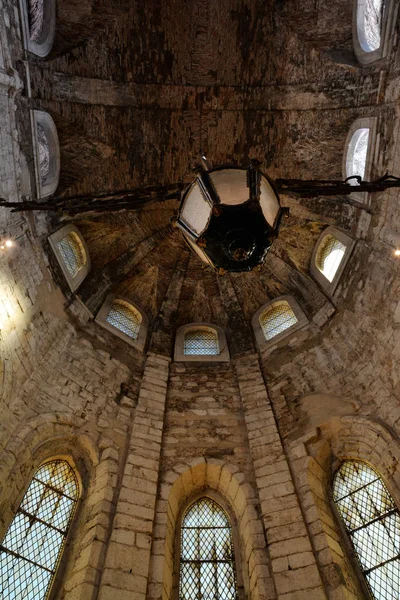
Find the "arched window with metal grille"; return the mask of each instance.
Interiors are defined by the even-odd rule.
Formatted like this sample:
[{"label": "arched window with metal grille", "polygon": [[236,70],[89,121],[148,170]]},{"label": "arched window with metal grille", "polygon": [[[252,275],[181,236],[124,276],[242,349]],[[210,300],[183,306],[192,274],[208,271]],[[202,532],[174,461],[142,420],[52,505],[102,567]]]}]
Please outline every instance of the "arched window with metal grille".
[{"label": "arched window with metal grille", "polygon": [[207,497],[203,497],[190,506],[185,513],[182,520],[181,537],[179,600],[190,600],[194,598],[226,600],[238,600],[235,562],[231,523],[228,516],[218,503]]},{"label": "arched window with metal grille", "polygon": [[346,250],[346,246],[333,235],[326,235],[319,246],[316,257],[316,267],[324,276],[329,282],[332,282],[338,270]]},{"label": "arched window with metal grille", "polygon": [[106,320],[108,323],[126,335],[134,340],[138,338],[140,328],[142,321],[142,317],[139,311],[133,306],[124,300],[118,299],[114,299],[111,304]]},{"label": "arched window with metal grille", "polygon": [[78,229],[73,225],[66,225],[52,234],[48,239],[50,245],[58,262],[69,288],[73,291],[77,290],[89,272],[90,268],[90,258],[88,249],[84,239]]},{"label": "arched window with metal grille", "polygon": [[78,234],[74,231],[69,231],[57,244],[60,254],[69,273],[73,279],[86,264],[86,252],[83,244]]},{"label": "arched window with metal grille", "polygon": [[268,306],[259,316],[259,322],[266,340],[270,340],[293,326],[297,324],[298,320],[291,307],[287,301],[283,300],[274,303]]},{"label": "arched window with metal grille", "polygon": [[79,497],[79,489],[75,472],[66,460],[53,460],[43,464],[35,473],[13,520],[10,525],[0,546],[0,597],[31,600],[42,600],[47,599],[54,579]]},{"label": "arched window with metal grille", "polygon": [[206,327],[196,327],[186,331],[184,337],[184,355],[189,356],[215,356],[219,354],[218,334],[216,330]]},{"label": "arched window with metal grille", "polygon": [[361,461],[345,460],[335,475],[333,483],[333,499],[345,526],[360,566],[372,595],[375,600],[394,600],[400,598],[400,513],[392,497],[377,471],[367,464]]}]

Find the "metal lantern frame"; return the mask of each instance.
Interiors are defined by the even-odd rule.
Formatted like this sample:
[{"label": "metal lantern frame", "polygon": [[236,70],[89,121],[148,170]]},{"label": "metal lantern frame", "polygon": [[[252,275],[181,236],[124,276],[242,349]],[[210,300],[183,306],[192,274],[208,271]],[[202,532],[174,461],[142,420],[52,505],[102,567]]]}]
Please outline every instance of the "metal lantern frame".
[{"label": "metal lantern frame", "polygon": [[[244,169],[232,164],[222,165],[210,170],[201,165],[195,168],[196,178],[183,193],[175,224],[182,232],[186,242],[205,264],[221,274],[228,272],[244,272],[259,268],[278,233],[283,216],[288,215],[288,209],[281,207],[278,191],[273,181],[259,169],[259,163],[252,161],[248,168]],[[201,227],[193,226],[194,216],[186,213],[197,210],[199,203],[203,203],[203,214],[197,217],[197,221],[202,220]],[[236,201],[232,201],[230,194],[229,180],[230,178],[234,195],[236,192]],[[195,200],[189,204],[192,196]]]}]

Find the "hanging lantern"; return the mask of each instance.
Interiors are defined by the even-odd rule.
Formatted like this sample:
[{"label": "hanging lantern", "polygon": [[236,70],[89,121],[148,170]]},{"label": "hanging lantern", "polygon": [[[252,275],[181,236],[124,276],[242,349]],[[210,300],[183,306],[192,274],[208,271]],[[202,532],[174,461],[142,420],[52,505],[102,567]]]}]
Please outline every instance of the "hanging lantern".
[{"label": "hanging lantern", "polygon": [[270,179],[259,171],[257,163],[253,162],[248,169],[233,167],[221,167],[208,171],[201,167],[197,168],[197,178],[188,188],[183,195],[176,224],[182,231],[186,241],[204,263],[222,274],[227,271],[234,272],[250,271],[262,263],[274,240],[277,236],[282,217],[288,210],[281,208],[278,196]]}]

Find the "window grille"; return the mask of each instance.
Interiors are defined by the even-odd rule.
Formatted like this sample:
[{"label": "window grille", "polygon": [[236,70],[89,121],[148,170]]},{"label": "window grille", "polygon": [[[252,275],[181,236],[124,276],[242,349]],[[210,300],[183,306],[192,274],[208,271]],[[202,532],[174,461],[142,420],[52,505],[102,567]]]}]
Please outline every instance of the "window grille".
[{"label": "window grille", "polygon": [[37,123],[37,139],[38,143],[39,165],[41,184],[44,185],[49,175],[50,169],[50,154],[49,141],[44,128],[40,123]]},{"label": "window grille", "polygon": [[181,536],[180,577],[179,600],[237,600],[237,591],[233,544],[231,527],[228,517],[221,507],[209,498],[202,498],[189,508],[182,521]]},{"label": "window grille", "polygon": [[316,260],[316,265],[319,271],[327,278],[329,282],[332,282],[343,258],[346,250],[346,246],[332,235],[326,235],[323,239],[317,253]]},{"label": "window grille", "polygon": [[0,597],[6,599],[43,600],[47,598],[59,561],[78,498],[78,484],[74,473],[67,461],[55,460],[42,465],[33,477],[16,515],[7,531],[0,548]]},{"label": "window grille", "polygon": [[194,329],[186,332],[184,338],[184,355],[196,355],[200,356],[205,355],[217,355],[221,352],[219,350],[218,335],[216,331],[211,329],[207,329]]},{"label": "window grille", "polygon": [[259,320],[262,329],[267,340],[269,340],[296,324],[298,321],[288,302],[284,301],[276,303],[269,307],[260,315]]},{"label": "window grille", "polygon": [[335,476],[333,487],[333,498],[349,535],[360,565],[373,596],[377,600],[398,600],[400,596],[400,514],[389,492],[377,472],[365,463],[356,461],[345,461]]},{"label": "window grille", "polygon": [[74,232],[70,232],[56,244],[58,248],[65,265],[71,277],[75,277],[86,263],[86,253],[83,245],[78,235]]},{"label": "window grille", "polygon": [[133,339],[137,339],[142,319],[141,314],[130,304],[122,300],[113,300],[110,310],[105,320],[120,331]]},{"label": "window grille", "polygon": [[[365,175],[370,130],[367,128],[361,128],[354,132],[349,145],[346,161],[346,172],[347,177],[359,175],[364,180]],[[359,185],[356,181],[350,180],[351,185]]]},{"label": "window grille", "polygon": [[29,31],[29,35],[30,39],[34,42],[39,42],[43,28],[44,22],[44,0],[28,0],[28,13]]},{"label": "window grille", "polygon": [[383,0],[362,0],[362,2],[359,1],[359,6],[363,12],[361,25],[363,28],[363,41],[362,46],[364,51],[369,52],[379,49],[381,42],[381,38],[382,20],[384,4]]}]

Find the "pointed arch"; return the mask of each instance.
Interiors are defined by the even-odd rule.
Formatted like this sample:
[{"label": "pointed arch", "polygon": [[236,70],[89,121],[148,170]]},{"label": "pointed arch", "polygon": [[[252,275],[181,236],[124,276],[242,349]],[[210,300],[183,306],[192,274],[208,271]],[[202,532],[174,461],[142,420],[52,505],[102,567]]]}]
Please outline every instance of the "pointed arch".
[{"label": "pointed arch", "polygon": [[181,521],[179,581],[179,600],[190,600],[194,597],[201,597],[209,595],[227,600],[237,600],[235,553],[231,522],[227,513],[219,503],[207,496],[203,496],[193,502],[186,508]]},{"label": "pointed arch", "polygon": [[[318,423],[313,419],[310,424],[315,427],[299,433],[299,438],[290,444],[289,455],[292,461],[296,461],[295,475],[300,501],[303,506],[308,526],[313,533],[313,540],[318,539],[316,555],[330,598],[356,600],[361,597],[370,597],[370,593],[341,521],[333,501],[332,490],[334,474],[344,461],[359,461],[372,466],[382,478],[397,506],[400,499],[400,445],[397,437],[387,426],[370,418],[349,413],[353,409],[351,401],[342,399],[342,411],[348,410],[346,415],[333,417],[329,414]],[[326,403],[330,399],[326,395]]]},{"label": "pointed arch", "polygon": [[370,589],[372,596],[377,600],[388,597],[399,597],[400,591],[400,559],[399,555],[400,545],[400,513],[391,495],[378,472],[364,461],[354,460],[345,460],[335,474],[333,481],[333,499],[340,515],[358,560],[362,572]]},{"label": "pointed arch", "polygon": [[31,597],[40,600],[46,599],[54,580],[79,497],[79,485],[74,470],[66,460],[51,460],[42,464],[35,472],[19,507],[0,545],[0,596],[5,597]]},{"label": "pointed arch", "polygon": [[256,508],[258,501],[255,489],[248,483],[244,483],[244,475],[234,466],[219,460],[202,458],[185,465],[186,469],[180,474],[173,471],[165,474],[165,482],[162,486],[161,495],[157,508],[155,528],[157,536],[153,543],[151,574],[151,584],[153,589],[157,589],[157,595],[164,600],[169,600],[175,597],[178,584],[178,564],[175,559],[177,539],[181,517],[187,507],[200,497],[209,496],[227,512],[231,519],[234,535],[236,530],[238,542],[234,547],[239,549],[236,554],[239,599],[245,596],[251,600],[258,600],[271,594],[272,583],[263,525]]}]

